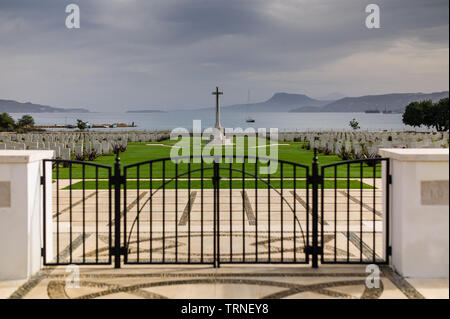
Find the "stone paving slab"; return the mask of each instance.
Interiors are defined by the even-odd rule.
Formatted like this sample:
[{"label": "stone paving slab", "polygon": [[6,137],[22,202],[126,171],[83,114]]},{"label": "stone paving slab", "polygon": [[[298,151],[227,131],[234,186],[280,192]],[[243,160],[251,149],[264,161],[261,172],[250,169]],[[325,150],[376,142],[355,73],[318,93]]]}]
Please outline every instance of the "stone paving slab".
[{"label": "stone paving slab", "polygon": [[309,265],[289,266],[283,265],[277,266],[257,265],[245,266],[223,266],[217,269],[206,266],[171,266],[166,265],[149,267],[141,266],[124,266],[120,270],[109,267],[80,267],[80,278],[79,287],[73,287],[67,282],[68,274],[65,267],[46,267],[11,294],[8,298],[45,299],[83,299],[106,298],[154,298],[186,299],[207,298],[230,299],[253,298],[285,298],[304,299],[309,298],[320,299],[324,298],[339,299],[381,299],[448,298],[448,280],[406,280],[399,276],[386,266],[381,266],[381,280],[378,288],[367,288],[365,266],[329,266],[323,265],[317,269],[312,269]]},{"label": "stone paving slab", "polygon": [[[304,231],[312,228],[311,199],[307,202],[307,190],[284,189],[285,202],[278,194],[279,190],[263,190],[221,189],[220,194],[220,262],[307,262],[304,251],[306,240],[313,241]],[[166,190],[164,200],[161,192],[155,193],[151,206],[149,200],[149,190],[127,190],[126,226],[129,262],[151,263],[160,262],[213,262],[213,190]],[[382,232],[382,192],[379,188],[374,191],[354,189],[324,190],[323,196],[324,218],[318,222],[324,231],[324,260],[329,261],[369,261],[373,258],[381,262],[385,255]],[[108,190],[86,190],[83,197],[83,190],[73,190],[72,194],[60,184],[60,190],[53,189],[54,253],[59,253],[59,262],[69,263],[92,262],[108,262],[110,237],[107,229],[115,223],[109,219],[109,204],[114,205],[113,197],[110,204]],[[245,285],[221,282],[226,287],[236,286],[238,291],[245,291],[257,297],[300,298],[323,296],[367,297],[364,287],[352,284],[361,274],[342,277],[346,284],[338,288],[329,283],[329,288],[311,289],[291,287],[289,294],[274,284],[262,285],[260,291],[253,276]],[[171,284],[171,293],[163,291],[168,285],[149,283],[151,287],[132,294],[126,291],[120,291],[105,295],[109,297],[153,296],[179,297],[181,284]],[[204,281],[189,288],[200,298],[203,294],[196,289],[201,286],[210,288],[211,282]],[[89,291],[112,286],[97,282],[87,282],[86,287]],[[329,274],[320,280],[315,276],[303,282],[309,285],[315,285],[328,280]],[[60,282],[49,281],[48,285],[63,294]],[[69,293],[70,298],[84,296],[84,292]],[[291,210],[295,206],[296,218]],[[279,275],[278,280],[283,281],[284,276]],[[203,204],[203,221],[200,217]],[[319,206],[323,200],[319,196]],[[82,271],[92,271],[84,267]],[[138,219],[138,206],[141,212]],[[59,237],[55,236],[58,229]]]},{"label": "stone paving slab", "polygon": [[0,299],[5,299],[9,297],[12,294],[20,287],[28,281],[26,280],[3,280],[5,281],[0,281]]},{"label": "stone paving slab", "polygon": [[432,279],[408,278],[407,281],[409,283],[420,293],[426,298],[433,299],[449,299],[449,280],[437,279]]},{"label": "stone paving slab", "polygon": [[[304,252],[306,236],[306,229],[312,227],[311,202],[307,201],[305,190],[284,189],[285,202],[275,190],[259,190],[221,189],[220,194],[220,233],[221,253],[223,260],[256,259],[256,254],[259,260],[275,260],[293,261],[306,259]],[[141,261],[148,259],[163,261],[162,250],[165,250],[165,261],[173,259],[177,253],[180,260],[194,260],[202,255],[207,256],[212,254],[214,220],[213,209],[213,190],[190,190],[165,190],[164,206],[161,191],[155,195],[150,206],[148,190],[127,190],[127,212],[121,211],[126,221],[127,238],[130,237],[129,252],[130,259],[136,259],[139,251]],[[385,254],[383,245],[382,198],[381,190],[358,190],[325,190],[323,223],[324,237],[324,256],[328,261],[335,258],[340,261],[353,260],[367,260],[375,256],[380,261]],[[106,258],[108,253],[109,227],[114,224],[109,215],[108,190],[99,190],[98,194],[92,190],[86,190],[83,196],[82,190],[73,190],[71,196],[68,190],[60,190],[56,199],[56,187],[53,192],[54,248],[55,254],[59,251],[61,261],[68,262],[70,245],[72,239],[72,261],[79,261],[84,254],[91,263],[93,258]],[[364,205],[360,205],[361,195],[364,200]],[[83,241],[83,231],[87,233]]]}]

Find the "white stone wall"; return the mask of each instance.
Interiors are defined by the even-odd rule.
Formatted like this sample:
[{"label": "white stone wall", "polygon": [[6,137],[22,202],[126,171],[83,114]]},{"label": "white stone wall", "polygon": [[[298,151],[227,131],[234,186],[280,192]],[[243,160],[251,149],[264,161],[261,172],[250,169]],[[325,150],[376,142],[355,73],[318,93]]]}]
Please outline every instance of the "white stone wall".
[{"label": "white stone wall", "polygon": [[[0,183],[3,183],[3,187],[9,188],[10,198],[0,197],[0,280],[7,280],[28,278],[40,269],[41,265],[42,225],[42,194],[40,182],[42,171],[42,158],[53,158],[53,151],[22,151],[0,150]],[[51,174],[49,178],[51,184]]]},{"label": "white stone wall", "polygon": [[405,277],[426,278],[449,278],[449,272],[449,175],[449,154],[448,149],[381,149],[380,154],[384,157],[390,157],[392,183],[390,201],[390,226],[392,253],[392,264],[395,270]]}]

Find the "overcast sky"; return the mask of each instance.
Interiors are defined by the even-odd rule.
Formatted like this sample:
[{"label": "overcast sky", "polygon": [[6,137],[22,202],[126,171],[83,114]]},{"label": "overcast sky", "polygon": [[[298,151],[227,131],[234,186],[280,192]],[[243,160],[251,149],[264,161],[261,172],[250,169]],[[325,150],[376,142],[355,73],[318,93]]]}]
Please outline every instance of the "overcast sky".
[{"label": "overcast sky", "polygon": [[[212,106],[215,100],[211,93],[216,85],[224,89],[223,104],[245,103],[250,89],[252,102],[265,100],[276,92],[302,93],[314,97],[323,97],[335,92],[350,96],[399,92],[427,92],[449,90],[449,0],[443,0],[338,0],[75,0],[0,0],[0,99],[11,99],[62,107],[83,107],[99,111],[151,108],[160,109],[173,109]],[[381,11],[381,29],[367,29],[365,25],[365,6],[370,3],[379,4]],[[65,7],[71,3],[79,4],[81,12],[81,29],[67,29]]]}]

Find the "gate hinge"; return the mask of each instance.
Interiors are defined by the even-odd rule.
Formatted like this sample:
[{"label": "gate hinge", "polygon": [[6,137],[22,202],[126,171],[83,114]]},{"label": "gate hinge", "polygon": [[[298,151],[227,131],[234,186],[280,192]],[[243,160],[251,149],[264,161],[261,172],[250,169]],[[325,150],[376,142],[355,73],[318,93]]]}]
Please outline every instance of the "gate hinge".
[{"label": "gate hinge", "polygon": [[307,177],[307,182],[308,184],[312,184],[316,183],[319,184],[323,184],[324,179],[323,176],[319,175],[318,175],[315,177],[311,175]]},{"label": "gate hinge", "polygon": [[388,256],[392,256],[392,248],[390,245],[387,249],[387,254]]},{"label": "gate hinge", "polygon": [[44,252],[45,254],[44,248],[41,248],[41,257],[44,257]]},{"label": "gate hinge", "polygon": [[[308,255],[312,255],[314,252],[314,247],[312,246],[306,246],[304,249],[305,254]],[[322,254],[323,252],[323,248],[322,246],[318,246],[317,248],[317,252],[318,254]]]},{"label": "gate hinge", "polygon": [[44,186],[45,180],[44,176],[41,176],[40,179],[40,183],[42,186],[43,184]]},{"label": "gate hinge", "polygon": [[387,182],[388,184],[392,184],[392,175],[388,174],[390,175],[387,175]]},{"label": "gate hinge", "polygon": [[[125,255],[127,254],[127,250],[126,247],[122,247],[124,246],[120,247],[119,248],[119,254],[121,255]],[[111,247],[110,252],[110,254],[114,256],[116,253],[116,249],[115,247]]]}]

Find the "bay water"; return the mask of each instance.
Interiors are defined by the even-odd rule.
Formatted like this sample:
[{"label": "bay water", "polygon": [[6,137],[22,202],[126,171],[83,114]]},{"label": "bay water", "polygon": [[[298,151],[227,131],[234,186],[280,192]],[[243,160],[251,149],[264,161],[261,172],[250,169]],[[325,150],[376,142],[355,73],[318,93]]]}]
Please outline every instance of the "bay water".
[{"label": "bay water", "polygon": [[[221,111],[221,126],[228,128],[246,128],[250,127],[259,128],[277,128],[281,131],[341,130],[350,130],[349,121],[356,119],[359,123],[361,130],[393,130],[398,131],[415,129],[402,123],[402,114],[362,113],[289,113],[285,112],[255,113],[250,116],[256,121],[252,123],[246,123],[246,114],[242,112]],[[94,112],[88,113],[31,113],[37,125],[70,124],[75,125],[78,118],[91,124],[133,123],[138,127],[132,128],[102,128],[97,130],[109,131],[126,130],[144,130],[148,131],[161,130],[170,130],[180,127],[192,130],[193,120],[201,120],[202,130],[215,125],[215,112],[213,108],[205,110],[194,110],[172,111],[161,113]],[[11,113],[15,119],[22,117],[23,113]]]}]

